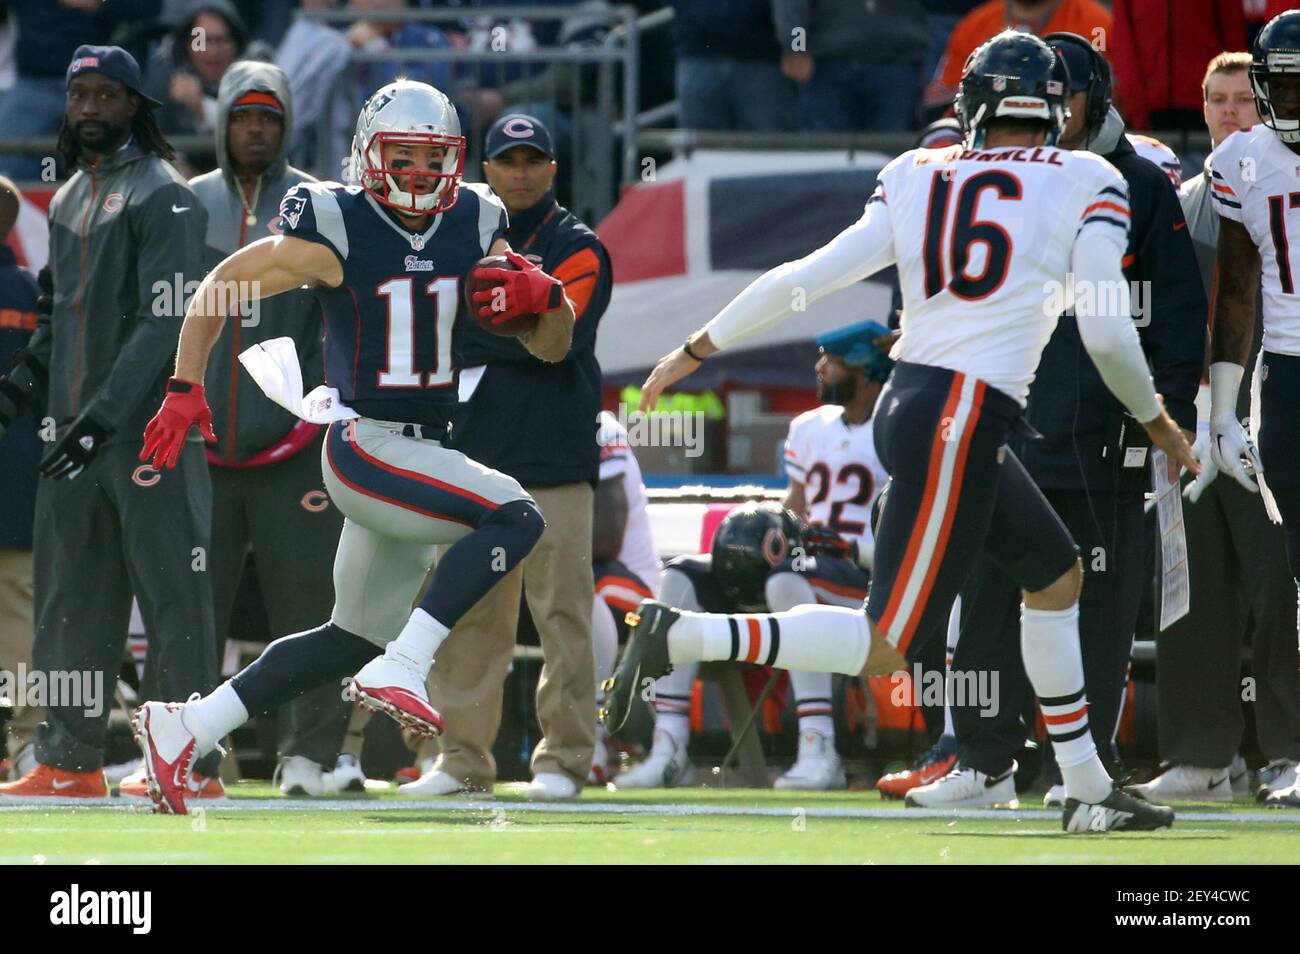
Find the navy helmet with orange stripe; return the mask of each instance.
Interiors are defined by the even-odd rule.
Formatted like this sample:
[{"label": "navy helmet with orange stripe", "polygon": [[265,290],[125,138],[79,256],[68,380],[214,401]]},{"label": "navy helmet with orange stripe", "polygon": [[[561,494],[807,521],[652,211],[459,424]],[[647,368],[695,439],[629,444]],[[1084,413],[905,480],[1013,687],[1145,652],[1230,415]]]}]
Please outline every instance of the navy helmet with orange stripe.
[{"label": "navy helmet with orange stripe", "polygon": [[772,501],[746,503],[730,511],[718,526],[712,542],[712,573],[723,593],[738,610],[761,610],[765,604],[764,588],[767,577],[773,568],[787,559],[803,552],[803,523],[793,512]]},{"label": "navy helmet with orange stripe", "polygon": [[1252,61],[1249,74],[1253,93],[1261,120],[1284,143],[1300,142],[1300,19],[1300,10],[1289,10],[1274,17],[1260,31],[1255,40]]},{"label": "navy helmet with orange stripe", "polygon": [[972,52],[965,65],[955,103],[955,109],[971,149],[982,148],[987,125],[994,120],[1041,121],[1048,131],[1048,145],[1054,145],[1068,118],[1067,101],[1070,76],[1065,61],[1042,40],[1034,35],[1007,29],[988,40]]}]

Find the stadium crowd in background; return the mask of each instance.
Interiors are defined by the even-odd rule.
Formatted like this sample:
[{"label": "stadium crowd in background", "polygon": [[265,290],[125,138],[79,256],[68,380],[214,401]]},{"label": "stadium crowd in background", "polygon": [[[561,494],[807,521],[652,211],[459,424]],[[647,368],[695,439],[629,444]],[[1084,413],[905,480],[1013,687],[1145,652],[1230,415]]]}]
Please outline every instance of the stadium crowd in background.
[{"label": "stadium crowd in background", "polygon": [[[456,427],[456,448],[517,480],[543,511],[548,527],[536,549],[461,621],[430,674],[430,698],[449,723],[409,796],[489,790],[497,775],[493,753],[521,601],[526,601],[546,655],[536,702],[544,737],[533,756],[536,797],[570,797],[615,773],[594,743],[595,673],[609,668],[610,623],[628,592],[659,595],[681,607],[725,612],[792,609],[823,583],[859,604],[871,561],[824,555],[821,575],[780,565],[747,596],[718,592],[709,553],[651,569],[629,568],[621,545],[640,472],[590,439],[601,396],[594,337],[612,294],[611,261],[598,237],[564,207],[566,146],[586,104],[582,64],[404,60],[425,50],[510,51],[601,43],[605,28],[585,20],[604,0],[524,0],[512,5],[571,18],[493,21],[461,2],[153,0],[9,0],[13,83],[0,93],[0,138],[47,136],[63,177],[89,169],[49,207],[52,291],[40,305],[36,281],[0,247],[0,668],[94,669],[114,680],[133,594],[151,636],[146,691],[177,700],[212,689],[250,550],[274,639],[318,624],[334,601],[329,568],[342,521],[320,486],[321,431],[271,403],[238,368],[240,350],[276,337],[290,338],[309,388],[323,379],[320,308],[305,290],[262,302],[255,321],[228,322],[205,382],[214,415],[206,462],[193,435],[165,481],[133,459],[176,350],[177,316],[150,312],[153,278],[197,279],[230,253],[280,229],[280,201],[291,186],[339,177],[361,103],[400,75],[434,85],[450,98],[484,177],[510,212],[506,239],[564,285],[578,319],[569,355],[546,363],[504,339],[470,327],[463,348],[481,374]],[[1250,41],[1266,21],[1297,4],[1271,0],[672,0],[637,0],[640,13],[673,8],[672,40],[645,58],[642,111],[675,97],[680,129],[726,132],[921,132],[926,145],[959,135],[949,114],[968,55],[1006,27],[1044,36],[1070,65],[1073,121],[1060,146],[1103,154],[1127,179],[1133,224],[1124,277],[1150,286],[1140,339],[1169,413],[1208,456],[1206,332],[1218,227],[1210,162],[1181,188],[1152,169],[1133,130],[1208,131],[1213,145],[1259,121],[1248,80]],[[1208,468],[1186,491],[1193,612],[1156,642],[1161,771],[1144,789],[1150,798],[1219,798],[1241,774],[1240,660],[1245,643],[1253,650],[1261,795],[1291,788],[1300,756],[1300,677],[1296,677],[1295,596],[1281,535],[1256,497]],[[1102,386],[1067,316],[1044,354],[1026,416],[1041,438],[1017,452],[1086,554],[1102,548],[1110,562],[1084,578],[1082,649],[1097,748],[1112,775],[1124,774],[1114,740],[1129,678],[1129,657],[1144,587],[1142,494],[1149,489],[1144,465],[1123,473],[1123,410]],[[951,665],[1005,672],[1002,720],[955,709],[930,752],[887,791],[944,807],[950,770],[966,788],[1009,789],[1012,760],[1035,733],[1033,701],[1009,631],[1018,626],[1019,591],[989,562],[976,568],[954,619]],[[8,723],[12,795],[40,794],[53,769],[80,776],[81,794],[100,795],[106,713],[91,717],[60,705],[36,731],[37,709],[17,709]],[[288,706],[280,747],[287,793],[329,792],[349,712],[330,684]],[[843,786],[825,674],[793,681],[801,743],[788,787]],[[661,683],[650,758],[624,787],[683,784],[693,672],[687,666]],[[30,149],[1,155],[0,240],[13,230],[23,184],[55,185],[48,160]],[[801,450],[813,428],[806,414],[791,427],[786,461],[792,510],[812,512]],[[874,396],[884,373],[861,353],[846,362],[835,337],[822,340],[829,363]],[[868,433],[873,408],[855,405],[844,419],[823,407],[822,431]],[[177,158],[163,137],[198,134],[215,141],[215,163],[198,150]],[[198,763],[196,795],[220,795],[215,756]],[[131,126],[133,140],[113,153],[97,151],[115,123]],[[346,23],[293,17],[295,9],[347,11]],[[128,301],[107,323],[86,301]],[[85,121],[86,96],[104,96],[106,115]],[[420,9],[460,11],[452,21],[420,21]],[[48,413],[56,426],[43,447],[36,425]],[[872,469],[866,511],[885,480]],[[870,546],[870,526],[843,535]],[[202,550],[206,575],[190,570]]]}]

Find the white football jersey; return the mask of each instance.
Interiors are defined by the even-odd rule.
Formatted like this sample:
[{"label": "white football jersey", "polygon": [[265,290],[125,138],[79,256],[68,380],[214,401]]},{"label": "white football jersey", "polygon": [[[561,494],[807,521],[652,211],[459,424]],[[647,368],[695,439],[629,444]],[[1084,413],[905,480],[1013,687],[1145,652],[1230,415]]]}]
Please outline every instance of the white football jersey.
[{"label": "white football jersey", "polygon": [[845,537],[873,542],[870,518],[872,505],[888,478],[876,452],[873,427],[874,417],[859,425],[847,425],[843,419],[843,408],[835,405],[824,405],[799,415],[791,422],[784,453],[786,471],[791,480],[803,484],[807,519],[812,523],[833,529]]},{"label": "white football jersey", "polygon": [[1075,242],[1089,242],[1089,235],[1106,235],[1126,246],[1130,215],[1126,182],[1114,167],[1096,154],[1044,146],[967,150],[957,145],[942,150],[909,150],[884,167],[870,202],[883,202],[887,208],[904,304],[900,338],[891,355],[897,360],[947,368],[981,379],[1024,404],[1039,359],[1061,313],[1071,300],[1068,279]]},{"label": "white football jersey", "polygon": [[634,573],[657,595],[659,591],[662,570],[653,539],[647,508],[648,501],[639,465],[629,445],[627,432],[616,417],[607,411],[602,411],[598,418],[598,441],[600,449],[599,479],[603,481],[621,475],[628,505],[627,521],[618,560]]},{"label": "white football jersey", "polygon": [[1273,353],[1300,357],[1300,167],[1300,156],[1289,149],[1262,123],[1249,130],[1233,132],[1214,151],[1211,158],[1211,192],[1218,215],[1243,224],[1259,249],[1262,269],[1263,307],[1263,349]]},{"label": "white football jersey", "polygon": [[1151,162],[1163,170],[1176,189],[1182,185],[1182,167],[1180,158],[1171,148],[1157,138],[1128,132],[1125,136],[1139,156]]}]

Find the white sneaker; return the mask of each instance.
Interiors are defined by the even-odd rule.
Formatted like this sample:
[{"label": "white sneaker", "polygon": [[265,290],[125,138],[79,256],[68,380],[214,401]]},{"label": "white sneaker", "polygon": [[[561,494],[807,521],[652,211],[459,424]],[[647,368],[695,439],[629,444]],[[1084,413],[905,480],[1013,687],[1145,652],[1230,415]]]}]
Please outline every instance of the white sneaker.
[{"label": "white sneaker", "polygon": [[596,740],[593,752],[593,760],[588,774],[587,783],[591,785],[605,786],[609,781],[608,731],[603,723],[597,722],[596,729]]},{"label": "white sneaker", "polygon": [[531,800],[558,800],[575,798],[579,793],[577,784],[568,776],[560,773],[538,773],[533,779],[526,792],[526,797]]},{"label": "white sneaker", "polygon": [[416,780],[398,785],[399,794],[410,797],[442,797],[454,795],[463,795],[481,799],[489,799],[494,797],[493,793],[469,788],[463,781],[435,767],[430,767]]},{"label": "white sneaker", "polygon": [[1053,809],[1063,809],[1065,806],[1066,796],[1065,787],[1061,782],[1057,784],[1052,785],[1044,796],[1043,802],[1044,808]]},{"label": "white sneaker", "polygon": [[[135,709],[131,717],[131,727],[136,741],[141,747],[149,794],[159,813],[188,814],[185,801],[190,771],[197,755],[197,740],[184,724],[182,714],[186,704],[154,702],[150,701]],[[190,700],[196,700],[200,697],[195,692]]]},{"label": "white sneaker", "polygon": [[360,792],[365,790],[366,777],[356,756],[349,754],[341,754],[338,758],[334,769],[324,775],[325,786],[327,791],[333,793],[348,791]]},{"label": "white sneaker", "polygon": [[846,788],[846,778],[833,739],[814,731],[801,733],[796,762],[789,770],[775,780],[773,788],[791,790],[825,790]]},{"label": "white sneaker", "polygon": [[389,645],[389,650],[369,662],[347,683],[344,698],[370,710],[387,714],[395,720],[405,729],[421,737],[430,738],[440,734],[443,729],[443,718],[430,704],[427,693],[425,675]]},{"label": "white sneaker", "polygon": [[1263,801],[1272,793],[1293,787],[1297,781],[1297,763],[1293,761],[1284,759],[1274,759],[1259,770],[1256,797],[1258,801]]},{"label": "white sneaker", "polygon": [[10,779],[17,781],[36,769],[39,764],[35,755],[34,743],[29,742],[23,745],[13,757],[10,775]]},{"label": "white sneaker", "polygon": [[1246,797],[1250,795],[1250,774],[1247,764],[1241,755],[1237,754],[1234,758],[1229,770],[1230,781],[1233,797]]},{"label": "white sneaker", "polygon": [[1163,803],[1174,800],[1230,802],[1233,798],[1229,767],[1215,769],[1186,765],[1174,765],[1149,782],[1129,787],[1131,791],[1148,802]]},{"label": "white sneaker", "polygon": [[1015,763],[1009,770],[994,778],[972,768],[961,767],[960,762],[949,774],[934,782],[911,789],[905,796],[905,804],[910,807],[918,807],[944,809],[990,807],[1018,808],[1014,782]]},{"label": "white sneaker", "polygon": [[326,785],[325,774],[321,765],[303,756],[286,756],[281,758],[277,770],[280,795],[287,797],[317,797],[326,793]]},{"label": "white sneaker", "polygon": [[104,771],[106,782],[111,785],[123,782],[136,776],[143,780],[143,760],[138,758],[122,763],[105,766]]},{"label": "white sneaker", "polygon": [[616,789],[636,789],[667,788],[690,785],[694,779],[694,770],[688,756],[686,744],[679,745],[673,736],[661,730],[656,730],[650,755],[643,762],[616,777],[613,784]]}]

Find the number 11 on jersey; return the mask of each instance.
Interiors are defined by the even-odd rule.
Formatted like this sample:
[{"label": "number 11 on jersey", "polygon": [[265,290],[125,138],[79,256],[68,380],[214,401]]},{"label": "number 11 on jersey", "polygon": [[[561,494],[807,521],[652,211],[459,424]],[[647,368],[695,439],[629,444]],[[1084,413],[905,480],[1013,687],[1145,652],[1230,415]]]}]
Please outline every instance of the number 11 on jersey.
[{"label": "number 11 on jersey", "polygon": [[385,368],[378,373],[379,387],[407,388],[442,387],[452,384],[455,369],[452,364],[452,331],[459,300],[459,278],[442,276],[429,282],[422,294],[434,298],[436,358],[435,367],[427,373],[415,370],[416,308],[414,278],[397,276],[378,286],[377,292],[387,298],[388,343]]}]

